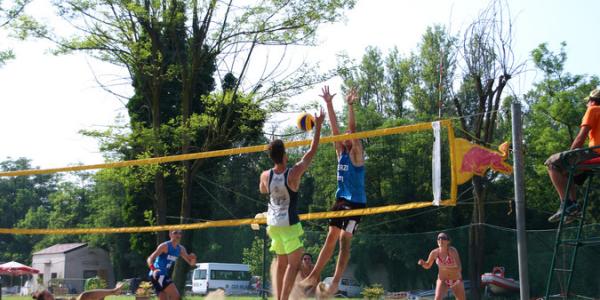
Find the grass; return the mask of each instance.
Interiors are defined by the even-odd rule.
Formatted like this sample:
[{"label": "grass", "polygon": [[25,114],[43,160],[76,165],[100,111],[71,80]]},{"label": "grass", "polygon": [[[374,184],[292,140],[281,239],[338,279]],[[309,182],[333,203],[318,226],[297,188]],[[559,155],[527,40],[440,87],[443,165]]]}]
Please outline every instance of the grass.
[{"label": "grass", "polygon": [[[32,298],[28,296],[3,295],[2,296],[2,300],[31,300]],[[121,296],[109,296],[104,299],[108,300],[135,300],[135,295],[127,296],[123,295]],[[227,299],[238,300],[258,300],[262,297],[254,296],[239,296],[233,297],[227,297]],[[203,300],[205,297],[197,296],[186,296],[181,299],[188,300]],[[70,296],[56,296],[59,298],[70,298]],[[154,297],[150,298],[155,300],[159,298]]]}]

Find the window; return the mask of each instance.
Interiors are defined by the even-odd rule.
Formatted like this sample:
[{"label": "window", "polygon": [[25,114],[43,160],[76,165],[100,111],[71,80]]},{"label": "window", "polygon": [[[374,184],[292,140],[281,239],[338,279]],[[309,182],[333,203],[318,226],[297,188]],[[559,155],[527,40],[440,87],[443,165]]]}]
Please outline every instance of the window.
[{"label": "window", "polygon": [[97,270],[84,270],[83,273],[83,278],[86,279],[96,277],[98,274]]},{"label": "window", "polygon": [[359,283],[352,279],[348,279],[348,285],[351,286],[360,286],[360,284]]},{"label": "window", "polygon": [[51,278],[53,279],[57,278],[57,273],[51,273]]},{"label": "window", "polygon": [[211,279],[216,280],[230,280],[245,281],[249,281],[251,277],[250,272],[246,271],[241,271],[219,270],[211,270],[210,277]]},{"label": "window", "polygon": [[206,279],[206,275],[207,271],[205,270],[199,269],[201,270],[195,270],[194,273],[194,279],[199,280],[204,280]]}]

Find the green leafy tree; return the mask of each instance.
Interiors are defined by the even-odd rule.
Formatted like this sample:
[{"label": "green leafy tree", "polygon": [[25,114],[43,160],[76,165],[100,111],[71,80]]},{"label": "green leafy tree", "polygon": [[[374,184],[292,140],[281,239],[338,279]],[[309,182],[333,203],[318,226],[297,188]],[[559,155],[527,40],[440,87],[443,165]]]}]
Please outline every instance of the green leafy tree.
[{"label": "green leafy tree", "polygon": [[418,119],[423,120],[430,120],[434,117],[440,117],[452,112],[451,105],[452,86],[455,75],[457,50],[456,48],[457,38],[450,35],[444,27],[437,25],[436,26],[428,27],[422,38],[418,52],[418,58],[415,62],[415,72],[418,79],[412,85],[412,93],[411,102],[415,109]]},{"label": "green leafy tree", "polygon": [[[500,109],[503,93],[509,81],[523,70],[524,63],[515,59],[512,48],[513,44],[512,22],[507,2],[499,1],[492,1],[468,27],[464,34],[461,50],[465,65],[461,80],[460,88],[453,98],[455,112],[460,118],[460,129],[465,133],[464,137],[472,142],[489,147],[498,143],[508,132],[498,132],[499,120],[502,116]],[[473,283],[472,295],[474,299],[480,299],[480,275],[484,270],[484,252],[485,238],[484,229],[480,226],[473,226],[469,242],[469,276]],[[491,182],[497,175],[491,172],[485,176],[473,176],[472,183],[474,200],[473,207],[472,222],[478,224],[484,223],[486,219],[485,203],[490,197],[490,191]]]},{"label": "green leafy tree", "polygon": [[[600,84],[600,79],[596,76],[577,75],[567,72],[564,68],[567,58],[566,43],[562,42],[559,52],[552,52],[546,43],[541,44],[531,52],[532,59],[537,69],[543,73],[543,79],[533,84],[533,88],[524,96],[528,107],[525,120],[525,125],[527,129],[524,133],[527,147],[526,184],[527,191],[531,198],[527,200],[532,206],[543,211],[554,211],[558,202],[548,200],[558,198],[550,182],[544,162],[551,154],[567,150],[578,133],[581,120],[586,109],[584,98],[596,87]],[[544,216],[538,223],[546,224]],[[592,204],[592,210],[598,210],[596,206]]]},{"label": "green leafy tree", "polygon": [[[129,133],[116,135],[117,143],[110,141],[111,151],[121,158],[130,159],[180,154],[241,146],[256,140],[260,135],[266,114],[261,106],[269,99],[290,95],[310,83],[321,78],[304,65],[280,78],[265,75],[255,82],[246,82],[254,54],[261,47],[297,44],[310,45],[314,43],[315,30],[321,24],[339,19],[344,9],[353,7],[354,1],[349,0],[332,3],[325,1],[266,1],[251,5],[211,0],[207,1],[62,1],[54,3],[60,15],[72,24],[84,24],[75,27],[77,35],[62,37],[30,17],[19,24],[24,33],[51,40],[58,44],[57,53],[84,51],[97,58],[126,67],[131,77],[134,94],[127,103],[128,113],[131,121]],[[196,184],[200,169],[208,169],[218,160],[196,160],[174,164],[138,168],[130,173],[141,181],[133,190],[124,192],[131,203],[129,212],[139,222],[145,219],[166,225],[168,215],[180,215],[180,222],[187,222],[201,198]],[[216,74],[218,65],[237,67],[224,71],[227,75],[222,78]],[[184,269],[177,265],[174,278],[181,286]],[[222,91],[215,91],[215,78],[222,81]],[[180,198],[179,204],[166,200],[172,197]],[[166,238],[163,232],[156,236],[159,242]],[[133,245],[146,245],[146,242],[136,241]],[[185,235],[183,242],[188,244],[190,236]],[[155,214],[149,219],[146,211],[151,211]],[[110,139],[109,134],[95,134]],[[275,69],[268,74],[278,74]]]},{"label": "green leafy tree", "polygon": [[[251,274],[256,275],[261,275],[263,268],[263,239],[256,236],[252,242],[251,247],[243,249],[243,255],[242,262],[249,265]],[[267,273],[269,268],[271,260],[274,258],[271,252],[268,252],[266,258]],[[269,244],[269,239],[265,241]]]},{"label": "green leafy tree", "polygon": [[[47,220],[47,211],[51,204],[51,196],[58,188],[57,183],[58,175],[36,175],[34,176],[6,177],[0,178],[0,216],[0,227],[5,228],[12,228],[24,219],[29,219],[32,223],[42,225],[46,224]],[[15,260],[23,262],[29,262],[31,250],[38,239],[38,237],[29,238],[24,236],[4,235],[0,241],[0,260],[5,261]],[[23,158],[13,160],[9,159],[0,163],[0,169],[3,171],[12,171],[32,168],[30,160]],[[46,226],[39,226],[43,228]]]},{"label": "green leafy tree", "polygon": [[[22,15],[25,8],[32,0],[14,0],[7,3],[0,0],[0,30],[10,27],[20,15]],[[13,59],[15,55],[12,49],[0,49],[0,67],[4,65],[8,60]]]}]

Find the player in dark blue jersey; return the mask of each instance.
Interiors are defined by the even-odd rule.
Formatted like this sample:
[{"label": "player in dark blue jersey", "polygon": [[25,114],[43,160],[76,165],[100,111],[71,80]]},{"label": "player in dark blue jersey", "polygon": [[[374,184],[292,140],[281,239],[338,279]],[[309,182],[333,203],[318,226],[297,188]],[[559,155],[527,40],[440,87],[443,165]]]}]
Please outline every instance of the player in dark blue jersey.
[{"label": "player in dark blue jersey", "polygon": [[180,295],[174,284],[173,285],[169,274],[173,266],[179,257],[183,258],[191,266],[195,266],[196,260],[196,256],[192,253],[188,254],[184,246],[180,244],[182,234],[182,230],[174,230],[169,233],[170,240],[162,243],[156,249],[147,259],[147,263],[150,269],[149,276],[154,287],[156,293],[160,300],[180,300]]},{"label": "player in dark blue jersey", "polygon": [[[366,208],[365,177],[364,155],[361,141],[357,139],[352,139],[334,143],[338,160],[336,200],[330,211],[341,211],[362,208]],[[313,270],[308,277],[300,282],[300,286],[308,289],[314,287],[319,281],[321,272],[333,254],[337,243],[339,243],[340,249],[333,280],[329,288],[319,284],[319,290],[326,295],[332,296],[338,291],[339,283],[348,263],[350,255],[351,240],[360,220],[360,215],[347,217],[330,219],[328,232],[325,243],[320,253]],[[330,94],[329,87],[325,86],[322,90],[322,97],[326,103],[332,132],[335,136],[340,134],[332,101],[335,94]],[[346,97],[348,112],[348,129],[346,133],[355,133],[356,127],[353,106],[358,97],[356,89],[352,88]]]}]

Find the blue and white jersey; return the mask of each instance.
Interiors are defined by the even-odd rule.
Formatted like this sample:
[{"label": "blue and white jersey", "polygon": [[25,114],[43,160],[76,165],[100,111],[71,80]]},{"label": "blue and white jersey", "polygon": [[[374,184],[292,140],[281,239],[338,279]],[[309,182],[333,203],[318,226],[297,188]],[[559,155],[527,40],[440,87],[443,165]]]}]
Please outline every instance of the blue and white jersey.
[{"label": "blue and white jersey", "polygon": [[[160,270],[160,275],[167,275],[169,271],[177,260],[180,255],[181,249],[180,244],[175,247],[172,245],[171,241],[167,241],[166,244],[168,249],[166,253],[160,254],[155,260],[153,264],[155,269]],[[149,275],[152,276],[154,271],[150,270]]]},{"label": "blue and white jersey", "polygon": [[342,153],[338,162],[337,179],[337,185],[336,198],[342,198],[349,202],[364,204],[366,204],[365,179],[365,169],[364,165],[359,167],[353,165],[348,151],[344,150]]},{"label": "blue and white jersey", "polygon": [[289,188],[287,180],[288,178],[289,168],[280,174],[276,174],[271,168],[269,179],[269,185],[268,185],[270,196],[268,207],[267,222],[268,226],[288,226],[293,225],[299,222],[299,218],[297,210],[297,206],[298,192],[293,191]]}]

